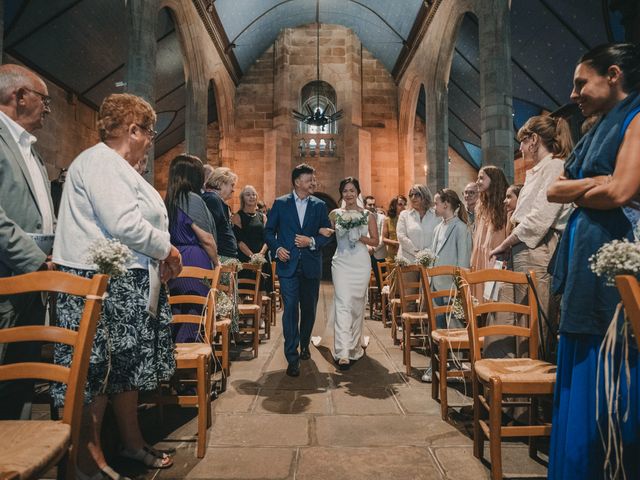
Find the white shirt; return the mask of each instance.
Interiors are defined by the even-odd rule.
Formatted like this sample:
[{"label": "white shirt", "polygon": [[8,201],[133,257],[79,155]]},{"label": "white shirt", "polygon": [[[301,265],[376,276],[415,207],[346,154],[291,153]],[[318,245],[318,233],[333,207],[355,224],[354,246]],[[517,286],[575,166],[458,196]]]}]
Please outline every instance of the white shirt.
[{"label": "white shirt", "polygon": [[58,222],[58,233],[55,239],[53,253],[54,262],[68,267],[89,270],[96,268],[88,262],[88,249],[97,239],[116,239],[131,249],[134,259],[126,267],[148,269],[151,260],[161,260],[167,257],[171,248],[166,208],[158,192],[143,179],[125,159],[102,142],[81,153],[73,162],[69,168],[61,201]]},{"label": "white shirt", "polygon": [[299,198],[295,191],[293,191],[293,195],[298,215],[299,223],[302,228],[307,207],[309,200],[309,195],[303,199]]},{"label": "white shirt", "polygon": [[516,208],[512,214],[511,221],[515,226],[512,232],[530,248],[536,248],[551,228],[563,232],[572,209],[568,204],[549,203],[546,196],[549,186],[564,173],[564,161],[554,157],[550,154],[533,167],[527,171],[524,185],[519,194]]},{"label": "white shirt", "polygon": [[34,156],[32,149],[33,144],[37,141],[37,138],[31,134],[2,111],[0,111],[0,119],[6,126],[19,148],[28,171],[34,189],[33,193],[42,218],[42,233],[51,235],[54,231],[54,222],[53,213],[51,207],[49,190],[47,189],[44,176],[39,164],[39,160]]},{"label": "white shirt", "polygon": [[434,240],[432,249],[434,253],[438,252],[442,247],[445,242],[447,234],[447,228],[451,221],[456,218],[454,214],[454,216],[446,220],[442,219],[441,223],[438,224],[434,230]]},{"label": "white shirt", "polygon": [[383,241],[382,230],[385,218],[385,215],[376,212],[376,222],[378,230],[378,246],[374,247],[373,254],[374,258],[379,259],[385,259],[386,255],[386,246]]},{"label": "white shirt", "polygon": [[399,248],[398,255],[402,257],[411,263],[415,263],[415,253],[425,248],[431,248],[433,241],[433,237],[434,231],[440,220],[435,214],[433,209],[428,210],[421,220],[418,211],[414,209],[402,211],[399,215],[396,230],[399,243]]}]

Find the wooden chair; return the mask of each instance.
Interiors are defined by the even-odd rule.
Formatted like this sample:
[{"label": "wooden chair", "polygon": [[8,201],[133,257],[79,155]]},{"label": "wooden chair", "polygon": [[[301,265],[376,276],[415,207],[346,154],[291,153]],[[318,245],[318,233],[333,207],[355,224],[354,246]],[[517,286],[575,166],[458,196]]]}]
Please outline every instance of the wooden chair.
[{"label": "wooden chair", "polygon": [[[529,437],[529,454],[533,459],[537,451],[533,437],[551,435],[551,423],[538,423],[538,400],[540,396],[553,396],[556,374],[556,366],[538,359],[538,312],[532,287],[528,286],[528,294],[529,304],[525,305],[505,302],[494,302],[482,303],[474,306],[470,292],[473,285],[496,281],[509,284],[528,285],[527,274],[503,270],[489,269],[470,273],[461,272],[463,280],[462,296],[469,332],[472,367],[472,376],[474,403],[474,456],[482,459],[485,436],[489,441],[492,479],[502,479],[501,442],[503,437]],[[516,358],[482,359],[481,354],[480,338],[495,335],[510,335],[529,339],[529,358]],[[517,426],[502,426],[502,411],[505,398],[529,397],[531,402],[509,402],[508,406],[525,405],[529,407],[529,425]],[[530,326],[526,327],[512,325],[494,325],[479,327],[477,320],[480,315],[507,312],[528,316]],[[535,286],[534,272],[529,273]]]},{"label": "wooden chair", "polygon": [[283,301],[281,293],[280,284],[277,274],[276,267],[276,262],[272,260],[271,265],[271,272],[272,278],[273,292],[274,324],[275,326],[275,311],[279,311],[283,309]]},{"label": "wooden chair", "polygon": [[261,267],[250,263],[243,263],[242,267],[244,272],[252,273],[250,278],[242,277],[238,279],[238,293],[240,301],[238,306],[239,310],[240,320],[239,330],[243,333],[248,333],[252,335],[252,346],[254,358],[258,356],[258,352],[260,340],[260,325],[262,297],[260,293]]},{"label": "wooden chair", "polygon": [[640,285],[638,281],[634,276],[628,275],[616,276],[616,284],[621,296],[626,312],[627,317],[631,324],[632,330],[638,344],[638,348],[640,348]]},{"label": "wooden chair", "polygon": [[[179,278],[193,278],[208,282],[211,286],[209,295],[205,297],[198,295],[171,295],[168,300],[171,306],[184,305],[195,305],[202,306],[203,314],[173,314],[172,322],[177,324],[188,323],[199,325],[201,335],[198,342],[190,343],[175,343],[176,370],[196,371],[196,395],[163,395],[157,399],[158,403],[175,403],[181,406],[198,407],[198,425],[197,458],[203,458],[206,451],[208,430],[212,424],[210,404],[211,400],[212,382],[211,367],[213,360],[213,352],[212,341],[215,330],[216,287],[221,269],[210,270],[187,266],[182,269]],[[193,381],[180,379],[181,383],[193,383]]]},{"label": "wooden chair", "polygon": [[430,279],[440,276],[454,277],[460,269],[455,266],[440,266],[431,268],[423,268],[421,272],[430,327],[431,355],[432,381],[432,399],[440,399],[442,420],[448,420],[448,414],[447,379],[452,378],[465,378],[471,375],[470,370],[458,369],[448,369],[447,360],[450,352],[467,356],[470,348],[468,333],[466,328],[438,328],[436,320],[439,315],[448,315],[453,309],[453,304],[437,305],[434,300],[440,298],[447,298],[456,293],[449,290],[432,291]]},{"label": "wooden chair", "polygon": [[370,273],[369,285],[367,293],[368,298],[369,310],[369,318],[374,319],[376,312],[376,306],[379,305],[379,293],[376,278],[372,269]]},{"label": "wooden chair", "polygon": [[271,339],[271,327],[274,323],[275,312],[272,306],[272,297],[268,294],[264,294],[260,293],[261,303],[261,318],[263,318],[265,322],[265,335],[267,339]]},{"label": "wooden chair", "polygon": [[[229,378],[231,365],[230,357],[231,335],[231,326],[232,322],[231,318],[218,318],[215,324],[215,332],[213,340],[214,349],[214,353],[222,369],[221,391],[225,391],[228,378]],[[221,265],[215,269],[219,271],[216,288],[218,292],[226,293],[232,302],[234,298],[235,280],[237,273],[235,266],[225,265]],[[227,275],[231,280],[230,284],[222,283],[223,275]]]},{"label": "wooden chair", "polygon": [[[403,362],[405,366],[407,375],[411,375],[411,342],[412,338],[418,338],[428,342],[428,313],[423,311],[415,311],[421,309],[421,267],[417,265],[407,265],[399,268],[397,276],[399,288],[401,307],[401,313],[400,317],[403,328]],[[420,326],[420,332],[416,334],[413,333],[413,326]]]},{"label": "wooden chair", "polygon": [[91,350],[104,294],[107,288],[108,275],[95,275],[91,280],[61,272],[36,272],[23,275],[0,279],[0,295],[12,295],[30,292],[48,291],[69,294],[86,298],[78,332],[54,326],[28,326],[0,329],[0,343],[10,343],[28,341],[62,343],[73,347],[73,357],[70,367],[37,362],[30,362],[0,365],[0,381],[15,379],[38,379],[63,383],[67,385],[62,421],[46,420],[20,421],[7,420],[0,423],[0,477],[27,479],[41,478],[52,466],[58,465],[57,478],[74,479],[84,395]]},{"label": "wooden chair", "polygon": [[390,326],[390,294],[388,291],[391,287],[389,279],[389,274],[394,267],[392,263],[386,261],[377,263],[378,274],[381,282],[380,302],[381,318],[384,327]]}]

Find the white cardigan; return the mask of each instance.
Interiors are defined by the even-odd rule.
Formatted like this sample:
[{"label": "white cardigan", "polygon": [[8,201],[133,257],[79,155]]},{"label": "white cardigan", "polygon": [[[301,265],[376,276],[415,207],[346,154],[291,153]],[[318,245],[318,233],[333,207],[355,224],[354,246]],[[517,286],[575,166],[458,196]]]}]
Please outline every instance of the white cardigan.
[{"label": "white cardigan", "polygon": [[87,262],[88,251],[93,242],[102,238],[117,239],[132,250],[134,258],[126,267],[148,269],[150,259],[161,260],[168,256],[171,248],[166,207],[158,192],[139,175],[128,162],[104,143],[100,143],[81,153],[73,162],[68,171],[61,201],[53,252],[53,262],[72,268],[92,270],[97,267]]},{"label": "white cardigan", "polygon": [[435,227],[439,224],[440,220],[435,214],[433,209],[428,210],[421,220],[418,212],[414,209],[402,211],[399,215],[396,230],[399,245],[398,255],[411,263],[415,263],[415,253],[423,249],[432,247],[433,237]]}]

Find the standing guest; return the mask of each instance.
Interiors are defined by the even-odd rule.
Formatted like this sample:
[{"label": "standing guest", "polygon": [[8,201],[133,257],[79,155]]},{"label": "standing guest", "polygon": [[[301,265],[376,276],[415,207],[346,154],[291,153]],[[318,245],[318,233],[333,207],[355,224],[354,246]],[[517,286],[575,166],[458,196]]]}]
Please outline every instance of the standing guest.
[{"label": "standing guest", "polygon": [[312,195],[315,186],[314,175],[315,169],[307,164],[300,164],[293,169],[291,177],[293,193],[277,198],[270,212],[265,229],[265,237],[276,263],[277,272],[284,304],[283,325],[285,357],[288,363],[286,374],[293,377],[300,376],[300,360],[310,360],[309,344],[315,319],[320,280],[322,272],[322,248],[329,239],[320,233],[320,229],[330,227],[326,204]]},{"label": "standing guest", "polygon": [[[526,172],[526,179],[511,219],[514,229],[505,240],[490,252],[490,256],[508,255],[514,271],[523,273],[534,271],[537,283],[536,289],[541,313],[542,340],[547,342],[549,346],[554,346],[556,341],[549,336],[555,336],[557,331],[557,302],[551,294],[551,279],[548,268],[570,213],[569,205],[547,202],[546,191],[564,171],[564,161],[569,155],[573,146],[569,124],[564,119],[547,116],[536,116],[529,119],[519,130],[517,135],[520,142],[520,149],[526,162],[531,162],[532,168]],[[514,291],[516,303],[524,303],[527,297],[527,285],[516,286]],[[523,352],[515,352],[518,357],[527,352],[526,347]],[[517,342],[524,347],[527,342]],[[528,323],[528,318],[521,319]]]},{"label": "standing guest", "polygon": [[469,182],[465,187],[463,192],[463,196],[468,217],[469,221],[468,223],[470,227],[473,227],[475,222],[475,210],[478,199],[479,194],[478,185],[474,182]]},{"label": "standing guest", "polygon": [[[79,449],[78,478],[91,477],[95,474],[116,479],[120,476],[107,465],[100,441],[103,415],[108,401],[112,403],[124,447],[120,454],[152,468],[165,468],[172,465],[172,460],[164,454],[148,447],[140,430],[137,414],[138,392],[156,390],[161,381],[169,381],[175,369],[174,348],[171,336],[171,312],[162,283],[178,275],[182,267],[179,252],[170,242],[167,212],[159,193],[133,169],[152,145],[156,115],[151,106],[141,98],[127,94],[112,94],[104,100],[98,113],[98,128],[102,142],[82,152],[71,164],[61,202],[57,236],[54,243],[53,260],[62,271],[89,278],[96,274],[96,267],[88,259],[92,245],[99,240],[116,239],[131,250],[133,257],[122,276],[111,278],[98,325],[92,350],[85,392],[84,422]],[[63,328],[77,329],[83,310],[83,299],[68,295],[58,295],[57,313],[59,323]],[[69,366],[71,359],[71,346],[56,344],[55,363]],[[51,393],[57,406],[63,406],[66,384],[52,384]]]},{"label": "standing guest", "polygon": [[[54,234],[54,210],[50,192],[50,184],[43,162],[33,147],[37,139],[33,133],[42,127],[44,119],[50,112],[50,97],[45,83],[31,71],[18,65],[7,64],[0,66],[0,278],[32,272],[41,269],[51,269],[54,264],[47,262],[47,255],[36,244],[28,233]],[[0,328],[44,324],[45,310],[40,293],[7,296],[0,299]],[[33,380],[0,381],[0,419],[30,419],[34,384]],[[37,343],[15,343],[9,345],[0,343],[0,364],[24,362],[39,359],[41,346]]]},{"label": "standing guest", "polygon": [[[219,260],[223,264],[229,260],[238,258],[237,240],[233,232],[233,225],[231,221],[231,211],[226,201],[232,197],[238,176],[227,167],[218,167],[214,169],[208,168],[209,174],[205,173],[204,191],[202,197],[213,217],[215,225],[216,239]],[[238,321],[239,317],[237,292],[234,288],[234,297],[232,301],[233,309],[231,313],[231,331],[235,334],[239,332]],[[220,281],[228,286],[231,280],[230,274],[222,274]]]},{"label": "standing guest", "polygon": [[[493,166],[487,166],[480,169],[477,182],[479,193],[479,199],[475,208],[476,215],[474,225],[473,248],[471,260],[471,268],[475,270],[481,270],[493,267],[495,260],[491,258],[490,252],[499,245],[506,237],[506,212],[503,203],[508,185],[504,172],[500,168]],[[483,284],[474,286],[473,295],[481,302],[483,298]]]},{"label": "standing guest", "polygon": [[367,244],[367,249],[369,253],[371,262],[371,268],[373,271],[376,281],[378,292],[380,292],[382,288],[378,270],[378,263],[384,262],[386,255],[386,247],[380,234],[382,230],[385,219],[385,215],[377,212],[375,196],[367,195],[364,200],[366,209],[373,214],[377,225],[378,242],[375,246]]},{"label": "standing guest", "polygon": [[505,198],[503,203],[507,213],[507,234],[510,234],[513,229],[513,223],[511,223],[511,219],[512,215],[516,208],[520,192],[523,186],[522,184],[512,184],[507,189]]},{"label": "standing guest", "polygon": [[410,263],[416,263],[415,253],[425,248],[431,248],[433,240],[433,232],[439,221],[434,212],[432,194],[426,185],[417,184],[412,186],[408,194],[410,201],[410,209],[400,212],[397,224],[397,236],[399,243],[399,248],[398,255]]},{"label": "standing guest", "polygon": [[407,198],[403,195],[399,195],[391,200],[385,220],[383,224],[382,232],[383,242],[385,243],[387,255],[386,256],[387,261],[393,261],[398,253],[399,243],[397,237],[396,229],[399,215],[404,210],[408,203]]},{"label": "standing guest", "polygon": [[[177,247],[181,255],[183,265],[209,269],[217,267],[219,263],[215,238],[215,222],[199,193],[204,181],[204,170],[202,162],[198,157],[182,154],[172,160],[169,167],[169,175],[165,203],[168,212],[171,243]],[[176,278],[169,282],[170,294],[175,295],[197,295],[207,297],[210,288],[198,279],[188,278]],[[185,343],[196,342],[201,334],[199,325],[188,323],[173,325],[174,338],[177,343]],[[197,305],[183,304],[173,307],[173,314],[201,314],[202,308]]]},{"label": "standing guest", "polygon": [[[260,254],[266,256],[268,248],[265,241],[264,232],[266,221],[266,216],[257,209],[258,199],[258,195],[256,189],[251,185],[247,185],[240,191],[240,203],[241,207],[239,211],[233,215],[232,220],[234,227],[234,231],[238,244],[238,257],[241,262],[249,262],[253,254]],[[263,264],[262,289],[269,293],[271,289],[270,272],[270,264]]]},{"label": "standing guest", "polygon": [[[640,192],[640,48],[635,44],[610,44],[596,47],[581,58],[575,70],[571,99],[576,102],[584,115],[601,115],[600,119],[579,142],[565,163],[564,175],[550,187],[547,193],[549,201],[560,203],[574,202],[577,206],[570,218],[558,249],[553,282],[554,292],[563,294],[562,300],[557,375],[554,398],[553,424],[549,459],[549,478],[553,480],[578,478],[585,479],[614,478],[612,468],[621,467],[615,478],[640,479],[640,368],[638,364],[638,350],[633,339],[629,339],[628,350],[624,351],[621,340],[614,344],[608,368],[598,353],[620,298],[618,291],[589,269],[589,259],[603,244],[620,239],[633,240],[633,227],[622,208]],[[617,394],[609,406],[604,394],[607,377],[603,372],[626,372],[619,375]],[[607,419],[610,411],[618,414],[613,426]],[[611,463],[607,468],[605,462],[607,448],[616,453],[608,457]],[[603,445],[602,438],[610,439],[617,445]]]}]

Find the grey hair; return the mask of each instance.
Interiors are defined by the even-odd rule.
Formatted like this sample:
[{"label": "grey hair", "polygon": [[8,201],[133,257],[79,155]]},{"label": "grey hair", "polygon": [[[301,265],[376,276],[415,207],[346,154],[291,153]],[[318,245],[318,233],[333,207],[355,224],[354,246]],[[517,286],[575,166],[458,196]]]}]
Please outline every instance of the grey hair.
[{"label": "grey hair", "polygon": [[214,172],[214,167],[208,164],[203,165],[204,171],[204,183],[203,188],[206,188],[208,183]]},{"label": "grey hair", "polygon": [[220,190],[222,185],[222,184],[235,183],[238,178],[236,174],[230,169],[226,167],[216,167],[213,173],[205,183],[205,187],[211,188],[215,190]]},{"label": "grey hair", "polygon": [[432,207],[434,202],[432,193],[429,188],[425,185],[421,184],[413,184],[410,189],[411,190],[419,192],[422,199],[422,203],[424,210],[428,210]]},{"label": "grey hair", "polygon": [[8,104],[12,93],[19,88],[23,87],[34,88],[34,77],[37,78],[31,70],[21,66],[13,64],[7,64],[0,66],[0,104],[4,105]]},{"label": "grey hair", "polygon": [[258,193],[256,189],[253,185],[247,185],[242,188],[242,189],[239,196],[240,198],[241,209],[244,209],[246,202],[244,198],[245,193],[249,192],[250,191],[255,192],[255,193],[257,197]]}]

